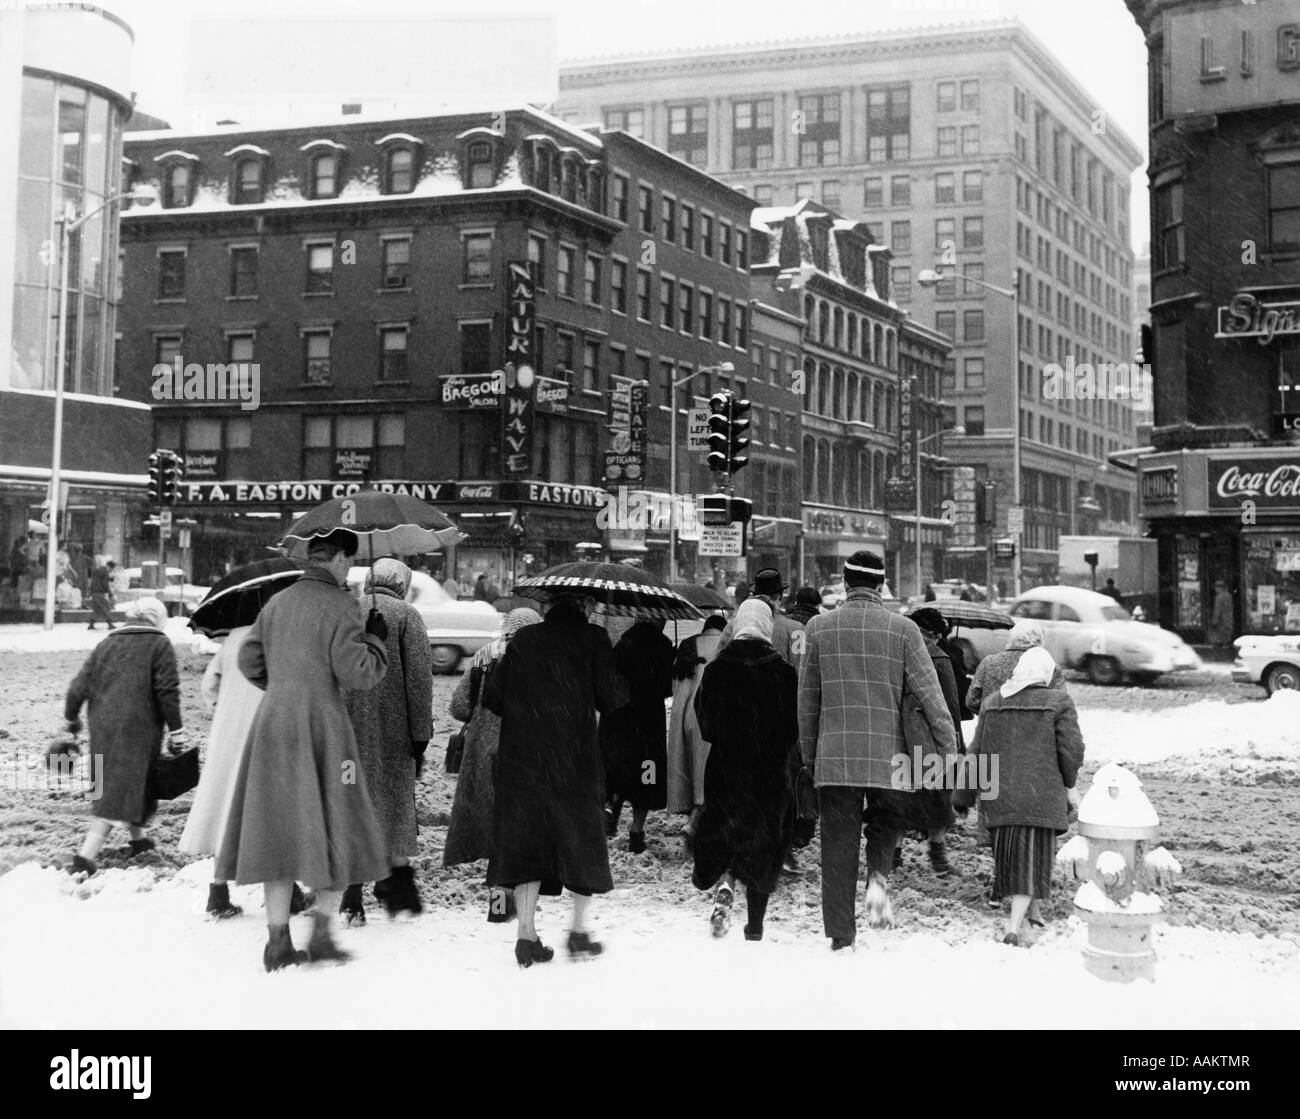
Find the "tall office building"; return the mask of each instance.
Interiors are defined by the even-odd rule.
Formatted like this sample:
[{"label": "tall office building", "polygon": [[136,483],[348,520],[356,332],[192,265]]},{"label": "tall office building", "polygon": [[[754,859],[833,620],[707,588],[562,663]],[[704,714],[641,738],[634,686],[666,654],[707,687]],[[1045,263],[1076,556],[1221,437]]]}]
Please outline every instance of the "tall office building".
[{"label": "tall office building", "polygon": [[[1041,43],[1015,20],[937,29],[862,35],[782,45],[703,49],[577,63],[561,68],[559,113],[572,122],[596,121],[626,129],[750,194],[761,207],[808,197],[871,225],[878,240],[892,249],[894,297],[919,323],[952,337],[955,346],[944,394],[964,435],[946,440],[945,454],[999,485],[998,529],[1004,531],[1012,495],[1013,434],[1019,396],[1025,524],[1022,559],[1025,585],[1055,581],[1058,535],[1072,531],[1135,532],[1132,474],[1109,465],[1107,455],[1133,445],[1131,401],[1046,399],[1040,374],[1046,363],[1130,363],[1133,357],[1129,188],[1143,155]],[[983,582],[986,560],[971,531],[948,551],[962,575]],[[946,278],[935,289],[922,289],[918,276],[944,259]],[[963,278],[1019,292],[1019,323],[1013,301]],[[1010,584],[1005,565],[994,576]]]}]

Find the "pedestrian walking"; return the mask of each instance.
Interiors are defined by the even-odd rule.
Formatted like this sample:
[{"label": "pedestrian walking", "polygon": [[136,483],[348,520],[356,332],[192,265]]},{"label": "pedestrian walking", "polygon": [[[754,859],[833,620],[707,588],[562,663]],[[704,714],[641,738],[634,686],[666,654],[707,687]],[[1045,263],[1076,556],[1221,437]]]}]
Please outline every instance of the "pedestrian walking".
[{"label": "pedestrian walking", "polygon": [[[464,748],[457,780],[444,851],[443,866],[448,867],[490,858],[493,852],[494,830],[494,773],[500,742],[501,718],[482,703],[487,684],[515,635],[523,628],[541,622],[541,616],[533,609],[521,606],[505,614],[500,636],[476,652],[469,671],[463,674],[452,697],[449,710],[452,717],[464,723]],[[513,892],[506,889],[490,889],[488,912],[489,922],[503,922],[515,914]]]},{"label": "pedestrian walking", "polygon": [[794,776],[798,769],[798,674],[773,647],[773,615],[756,597],[745,602],[736,613],[736,635],[705,668],[694,702],[701,732],[711,744],[705,774],[704,808],[694,846],[693,884],[702,891],[716,887],[710,922],[713,935],[720,938],[728,931],[736,881],[745,885],[747,917],[744,933],[746,941],[761,941],[768,902],[777,885],[783,860],[792,840]]},{"label": "pedestrian walking", "polygon": [[[996,788],[979,791],[993,837],[994,889],[1001,896],[1010,898],[1010,912],[1003,943],[1019,945],[1022,921],[1042,927],[1041,901],[1049,896],[1056,835],[1066,832],[1072,793],[1085,754],[1074,703],[1063,689],[1050,687],[1057,666],[1047,650],[1036,647],[1024,651],[1010,679],[985,701],[967,763],[975,771],[981,755],[991,759],[986,771],[997,774]],[[976,792],[969,786],[958,793],[959,802],[968,803]]]},{"label": "pedestrian walking", "polygon": [[814,617],[805,628],[805,650],[800,672],[799,713],[802,761],[812,769],[819,800],[822,841],[822,901],[824,929],[835,950],[852,946],[856,936],[855,900],[864,802],[869,810],[867,849],[869,879],[866,894],[869,925],[877,928],[892,921],[886,885],[900,828],[895,798],[908,795],[892,789],[893,758],[905,752],[901,712],[904,692],[914,697],[940,751],[955,752],[954,732],[932,660],[917,625],[882,606],[880,591],[885,575],[884,561],[876,552],[856,551],[844,564],[846,600],[837,610]]},{"label": "pedestrian walking", "polygon": [[94,570],[91,578],[90,589],[92,608],[92,618],[87,628],[94,631],[96,622],[103,620],[110,631],[116,627],[112,621],[112,609],[116,599],[113,583],[113,577],[117,564],[111,557]]},{"label": "pedestrian walking", "polygon": [[1113,578],[1108,578],[1105,582],[1104,586],[1099,593],[1111,598],[1117,603],[1122,604],[1122,596]]},{"label": "pedestrian walking", "polygon": [[[774,615],[774,629],[772,643],[777,652],[791,665],[798,668],[803,642],[803,625],[797,620],[779,611],[779,605],[784,592],[788,586],[776,568],[764,568],[757,573],[750,593],[744,600],[737,598],[738,606],[752,596],[767,603]],[[735,631],[734,618],[723,632],[723,645],[731,639]]]},{"label": "pedestrian walking", "polygon": [[810,586],[803,586],[796,591],[794,604],[787,612],[788,617],[793,621],[805,626],[811,618],[817,616],[821,613],[821,596],[815,588]]},{"label": "pedestrian walking", "polygon": [[[1017,621],[1009,634],[1007,644],[1003,652],[987,655],[977,667],[967,693],[967,706],[974,714],[979,712],[985,699],[993,694],[1010,679],[1018,662],[1028,649],[1042,647],[1044,640],[1044,630],[1038,622],[1022,619]],[[1048,686],[1056,688],[1064,688],[1064,678],[1058,665]]]},{"label": "pedestrian walking", "polygon": [[[218,880],[263,884],[269,936],[262,960],[268,972],[306,960],[345,961],[350,957],[332,939],[332,921],[342,891],[351,883],[380,880],[389,871],[384,836],[374,815],[344,697],[346,690],[375,686],[387,668],[386,622],[377,612],[363,626],[360,608],[344,584],[359,543],[354,533],[340,529],[310,541],[305,574],[264,606],[237,657],[240,671],[266,693],[251,727],[215,869]],[[288,925],[294,880],[316,887],[318,900],[310,942],[305,953],[295,951]]]},{"label": "pedestrian walking", "polygon": [[488,873],[488,885],[514,889],[518,920],[515,960],[522,968],[552,960],[554,952],[540,941],[534,921],[539,894],[558,895],[566,887],[573,897],[573,916],[566,948],[571,959],[598,956],[604,947],[585,930],[589,896],[612,889],[604,827],[603,769],[596,727],[596,712],[606,715],[627,701],[626,687],[613,665],[612,650],[603,630],[586,622],[591,599],[571,594],[554,595],[540,623],[516,632],[490,679],[481,702],[503,720],[495,773],[494,840]]},{"label": "pedestrian walking", "polygon": [[[419,612],[405,600],[413,576],[410,567],[394,558],[380,558],[373,563],[362,589],[386,624],[387,671],[374,687],[349,689],[345,697],[369,796],[383,834],[391,873],[374,884],[375,895],[391,917],[404,912],[420,914],[422,905],[410,860],[417,851],[415,786],[433,730],[432,711],[433,668],[427,628]],[[365,924],[362,883],[354,882],[344,892],[340,911],[349,923]]]},{"label": "pedestrian walking", "polygon": [[602,717],[599,726],[599,740],[604,761],[607,797],[607,835],[615,836],[624,802],[632,806],[632,818],[628,835],[628,851],[636,855],[646,850],[644,830],[648,812],[667,807],[668,768],[664,700],[671,694],[675,651],[670,640],[662,633],[662,622],[637,621],[613,646],[613,664],[626,683],[628,699],[625,704]]},{"label": "pedestrian walking", "polygon": [[713,660],[721,645],[721,635],[726,623],[722,616],[712,615],[705,620],[701,633],[682,640],[678,648],[673,671],[674,678],[668,744],[668,777],[667,808],[670,813],[690,815],[683,832],[688,850],[692,847],[705,802],[705,771],[710,745],[700,731],[694,702],[705,666]]},{"label": "pedestrian walking", "polygon": [[129,622],[96,646],[71,684],[64,705],[68,732],[81,733],[81,707],[87,707],[90,755],[103,790],[94,803],[94,820],[78,853],[71,862],[70,873],[95,874],[95,860],[114,824],[128,828],[130,857],[141,855],[157,846],[146,829],[158,805],[149,788],[149,770],[154,759],[160,755],[165,734],[169,751],[178,754],[188,741],[182,723],[177,662],[171,643],[161,629],[167,617],[164,605],[154,597],[142,597],[131,604],[128,613]]}]

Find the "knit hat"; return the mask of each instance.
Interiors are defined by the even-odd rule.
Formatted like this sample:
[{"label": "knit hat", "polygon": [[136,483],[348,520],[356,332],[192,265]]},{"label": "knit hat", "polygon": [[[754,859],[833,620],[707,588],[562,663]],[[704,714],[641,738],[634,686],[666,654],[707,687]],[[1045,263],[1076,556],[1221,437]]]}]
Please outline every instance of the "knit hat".
[{"label": "knit hat", "polygon": [[844,568],[845,575],[864,575],[884,577],[886,573],[883,558],[877,553],[867,550],[859,550],[854,553],[845,561]]}]

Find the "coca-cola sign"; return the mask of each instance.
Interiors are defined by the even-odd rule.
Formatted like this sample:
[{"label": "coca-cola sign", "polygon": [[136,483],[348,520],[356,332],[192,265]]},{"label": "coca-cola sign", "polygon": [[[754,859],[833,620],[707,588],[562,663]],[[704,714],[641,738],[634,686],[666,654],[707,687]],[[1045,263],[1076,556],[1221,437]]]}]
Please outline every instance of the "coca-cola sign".
[{"label": "coca-cola sign", "polygon": [[1263,458],[1210,459],[1208,465],[1208,508],[1238,510],[1243,502],[1250,501],[1259,509],[1278,510],[1300,510],[1300,455]]}]

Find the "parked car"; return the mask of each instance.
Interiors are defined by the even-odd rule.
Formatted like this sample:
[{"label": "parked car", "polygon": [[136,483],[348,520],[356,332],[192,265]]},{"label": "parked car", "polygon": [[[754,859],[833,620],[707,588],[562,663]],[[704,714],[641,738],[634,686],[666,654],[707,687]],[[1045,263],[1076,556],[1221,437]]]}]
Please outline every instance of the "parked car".
[{"label": "parked car", "polygon": [[[424,572],[412,572],[412,582],[405,599],[420,613],[428,632],[433,658],[433,671],[437,674],[452,673],[463,658],[472,655],[501,633],[503,615],[489,603],[481,601],[456,601],[449,596],[433,577]],[[349,569],[348,586],[360,596],[369,570],[366,565]]]},{"label": "parked car", "polygon": [[160,589],[156,575],[158,565],[156,561],[146,561],[139,567],[125,569],[124,575],[128,584],[126,589],[117,591],[114,613],[123,613],[128,603],[142,597],[153,596],[163,602],[171,616],[187,616],[193,612],[210,588],[188,583],[185,572],[181,568],[168,566],[166,570],[166,585]]},{"label": "parked car", "polygon": [[1237,650],[1237,657],[1232,666],[1232,677],[1235,681],[1261,685],[1271,696],[1275,691],[1300,689],[1300,635],[1277,634],[1245,636],[1236,639],[1233,643]]},{"label": "parked car", "polygon": [[[1141,684],[1149,684],[1165,673],[1201,669],[1200,656],[1176,634],[1154,625],[1134,621],[1128,611],[1109,597],[1087,589],[1063,586],[1045,586],[1028,591],[1015,600],[1008,611],[1014,619],[1033,619],[1044,628],[1044,646],[1060,665],[1085,671],[1094,684],[1115,684],[1127,676]],[[971,668],[987,655],[1005,649],[1009,630],[960,630],[957,639]]]}]

